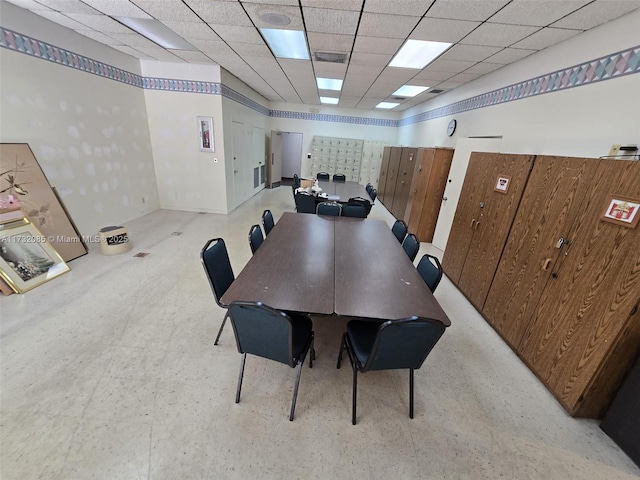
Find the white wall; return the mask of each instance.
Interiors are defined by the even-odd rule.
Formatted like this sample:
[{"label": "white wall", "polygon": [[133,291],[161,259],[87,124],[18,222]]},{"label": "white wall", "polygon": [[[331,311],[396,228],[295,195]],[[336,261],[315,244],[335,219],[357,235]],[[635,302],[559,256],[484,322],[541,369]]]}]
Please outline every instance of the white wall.
[{"label": "white wall", "polygon": [[[212,94],[179,92],[145,89],[144,93],[158,186],[160,208],[191,211],[204,211],[214,213],[227,213],[225,145],[221,95]],[[153,77],[212,82],[220,82],[220,68],[215,65],[201,65],[141,60],[142,72],[145,77]],[[215,152],[200,152],[197,116],[213,117]]]},{"label": "white wall", "polygon": [[[124,222],[150,212],[158,208],[157,188],[152,158],[143,89],[5,49],[0,49],[0,142],[28,143],[52,186],[57,188],[72,218],[83,235],[93,235],[104,226]],[[2,23],[4,27],[139,74],[139,64],[137,60],[6,2],[1,2]]]}]

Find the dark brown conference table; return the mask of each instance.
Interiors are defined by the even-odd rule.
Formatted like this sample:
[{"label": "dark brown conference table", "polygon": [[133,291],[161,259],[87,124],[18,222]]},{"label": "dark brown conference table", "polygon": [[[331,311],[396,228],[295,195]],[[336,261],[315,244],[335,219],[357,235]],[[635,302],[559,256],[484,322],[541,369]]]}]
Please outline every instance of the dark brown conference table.
[{"label": "dark brown conference table", "polygon": [[322,190],[337,201],[346,203],[351,198],[360,197],[365,199],[371,203],[370,197],[364,186],[356,182],[336,182],[329,180],[318,180],[318,184]]},{"label": "dark brown conference table", "polygon": [[271,232],[223,296],[222,303],[229,303],[235,300],[260,301],[274,308],[316,314],[335,314],[343,316],[383,319],[394,319],[415,315],[436,319],[449,326],[450,320],[435,299],[386,223],[380,220],[322,216],[287,212],[282,215]]}]

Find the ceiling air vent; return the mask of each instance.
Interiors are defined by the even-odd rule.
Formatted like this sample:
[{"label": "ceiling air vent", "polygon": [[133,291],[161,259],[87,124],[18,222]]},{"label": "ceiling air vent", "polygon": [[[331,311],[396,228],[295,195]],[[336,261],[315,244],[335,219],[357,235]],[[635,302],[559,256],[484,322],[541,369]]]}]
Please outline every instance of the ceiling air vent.
[{"label": "ceiling air vent", "polygon": [[440,89],[431,89],[433,90],[429,90],[428,93],[435,94],[439,94],[444,92],[446,90]]},{"label": "ceiling air vent", "polygon": [[320,52],[315,52],[314,55],[315,61],[321,62],[338,63],[343,64],[346,62],[347,54],[345,53]]},{"label": "ceiling air vent", "polygon": [[393,99],[399,101],[403,101],[407,99],[407,97],[398,96],[394,96]]}]

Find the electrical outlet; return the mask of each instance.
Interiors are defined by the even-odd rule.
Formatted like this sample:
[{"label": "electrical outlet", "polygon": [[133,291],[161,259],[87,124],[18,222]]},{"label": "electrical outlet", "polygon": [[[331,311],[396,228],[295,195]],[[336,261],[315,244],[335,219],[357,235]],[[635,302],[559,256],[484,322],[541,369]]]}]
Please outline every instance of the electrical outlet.
[{"label": "electrical outlet", "polygon": [[619,155],[619,153],[621,145],[619,144],[613,144],[611,148],[608,155],[611,156],[615,156]]}]

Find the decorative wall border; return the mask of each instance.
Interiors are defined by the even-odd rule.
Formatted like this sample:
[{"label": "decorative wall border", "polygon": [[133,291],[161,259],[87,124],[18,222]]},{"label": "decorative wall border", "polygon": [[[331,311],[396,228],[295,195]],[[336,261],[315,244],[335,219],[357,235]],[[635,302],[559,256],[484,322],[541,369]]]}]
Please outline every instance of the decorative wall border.
[{"label": "decorative wall border", "polygon": [[0,48],[4,48],[140,88],[176,92],[221,95],[269,117],[388,127],[401,127],[459,113],[586,85],[640,72],[640,45],[563,69],[546,74],[415,115],[398,120],[380,119],[354,116],[322,114],[277,110],[272,110],[220,83],[200,81],[145,77],[75,53],[5,28],[0,26]]}]

